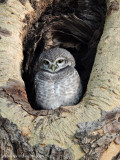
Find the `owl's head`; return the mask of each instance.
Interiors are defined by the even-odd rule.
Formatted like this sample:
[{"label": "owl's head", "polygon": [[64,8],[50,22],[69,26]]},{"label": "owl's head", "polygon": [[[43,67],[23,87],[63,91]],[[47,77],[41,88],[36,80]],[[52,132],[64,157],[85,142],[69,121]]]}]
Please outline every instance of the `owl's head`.
[{"label": "owl's head", "polygon": [[75,62],[74,58],[71,54],[70,52],[65,49],[60,48],[56,47],[57,48],[53,48],[49,50],[42,52],[39,58],[39,61],[40,69],[44,69],[45,70],[53,73],[58,71],[62,69],[67,67],[68,66],[75,67]]}]

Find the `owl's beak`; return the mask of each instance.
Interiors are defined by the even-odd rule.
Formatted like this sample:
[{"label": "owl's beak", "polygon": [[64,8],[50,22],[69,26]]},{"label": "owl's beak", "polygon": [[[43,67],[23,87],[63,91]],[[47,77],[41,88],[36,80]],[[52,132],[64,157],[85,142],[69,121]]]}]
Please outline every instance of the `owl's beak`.
[{"label": "owl's beak", "polygon": [[51,66],[51,70],[54,72],[56,69],[55,65],[52,64]]}]

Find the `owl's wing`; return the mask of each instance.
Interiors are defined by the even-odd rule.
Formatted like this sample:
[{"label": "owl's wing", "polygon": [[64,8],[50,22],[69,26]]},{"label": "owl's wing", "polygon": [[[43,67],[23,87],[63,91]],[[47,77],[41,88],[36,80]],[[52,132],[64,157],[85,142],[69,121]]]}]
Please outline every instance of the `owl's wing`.
[{"label": "owl's wing", "polygon": [[70,105],[74,104],[78,102],[80,97],[82,93],[82,87],[78,73],[75,68],[70,67],[66,70],[62,72],[64,73],[60,73],[62,74],[58,76],[58,78],[55,83],[55,93],[60,101],[64,103],[64,105],[69,105],[70,103]]},{"label": "owl's wing", "polygon": [[34,84],[35,82],[35,100],[37,104],[38,107],[39,105],[39,108],[46,109],[50,109],[59,107],[59,104],[56,98],[55,91],[54,80],[54,76],[53,78],[52,74],[42,71],[41,71],[37,73],[35,77]]}]

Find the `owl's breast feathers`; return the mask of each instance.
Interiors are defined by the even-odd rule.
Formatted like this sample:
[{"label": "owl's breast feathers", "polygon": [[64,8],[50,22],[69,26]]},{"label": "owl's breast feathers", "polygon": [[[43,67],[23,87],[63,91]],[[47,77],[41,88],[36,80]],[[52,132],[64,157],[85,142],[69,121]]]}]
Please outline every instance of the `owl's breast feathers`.
[{"label": "owl's breast feathers", "polygon": [[65,68],[63,69],[65,70],[59,70],[61,71],[52,73],[41,70],[36,74],[35,79],[35,85],[36,101],[37,105],[38,105],[44,109],[51,109],[56,108],[62,106],[69,105],[73,105],[77,103],[78,103],[79,100],[82,93],[82,87],[80,78],[75,68],[69,66]]}]

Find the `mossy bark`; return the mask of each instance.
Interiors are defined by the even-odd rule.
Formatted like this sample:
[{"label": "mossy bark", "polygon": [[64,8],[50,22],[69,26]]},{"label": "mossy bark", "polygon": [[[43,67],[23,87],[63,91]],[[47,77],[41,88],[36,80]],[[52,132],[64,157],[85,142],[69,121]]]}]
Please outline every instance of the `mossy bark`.
[{"label": "mossy bark", "polygon": [[[107,143],[107,148],[104,148],[103,143],[99,144],[103,150],[99,156],[96,149],[93,154],[97,154],[96,159],[111,159],[117,155],[119,157],[120,146],[118,132],[120,132],[119,124],[120,118],[120,110],[119,112],[120,104],[120,53],[119,55],[120,47],[120,12],[119,8],[120,0],[107,0],[107,13],[104,31],[99,44],[95,60],[86,93],[82,101],[78,105],[65,107],[51,111],[36,111],[31,108],[28,102],[23,81],[21,77],[21,66],[23,58],[23,46],[22,48],[23,39],[32,23],[36,21],[47,7],[52,4],[52,0],[46,1],[36,0],[32,1],[24,0],[10,0],[6,1],[0,1],[0,78],[0,106],[1,122],[0,124],[1,128],[0,132],[1,150],[1,156],[12,158],[20,154],[24,153],[26,157],[40,159],[38,155],[45,155],[42,159],[47,159],[46,155],[50,158],[60,159],[58,158],[63,155],[63,159],[79,159],[84,155],[87,160],[88,152],[90,157],[90,153],[84,147],[89,144],[80,142],[79,137],[77,132],[78,124],[82,124],[87,128],[92,127],[95,129],[89,131],[85,138],[91,133],[97,135],[96,138],[100,139],[106,133],[104,129],[106,125],[106,116],[103,115],[103,111],[106,111],[109,118],[109,124],[112,124],[112,118],[114,117],[115,126],[117,126],[113,133],[115,134],[109,143]],[[18,138],[18,136],[11,138],[11,132],[14,136],[18,132],[22,138]],[[95,121],[98,126],[96,129],[91,121]],[[27,145],[27,148],[17,144],[17,141],[22,144]],[[109,116],[112,110],[114,110],[114,115]],[[95,143],[91,142],[90,146],[92,149],[91,145],[95,145]],[[85,131],[84,127],[79,133]],[[11,144],[6,147],[6,143]],[[7,139],[4,137],[6,132]],[[101,116],[105,118],[100,120]],[[98,124],[98,118],[101,123]],[[111,132],[110,128],[107,133]],[[111,151],[113,146],[114,152]],[[15,152],[16,146],[14,144],[18,146]],[[45,153],[49,151],[49,155]],[[5,138],[6,142],[3,142]],[[55,144],[55,147],[51,146]],[[101,135],[99,138],[98,134]],[[14,123],[16,127],[13,126]],[[107,136],[105,140],[107,141]],[[118,108],[117,110],[113,109]],[[23,150],[19,149],[23,148]]]}]

